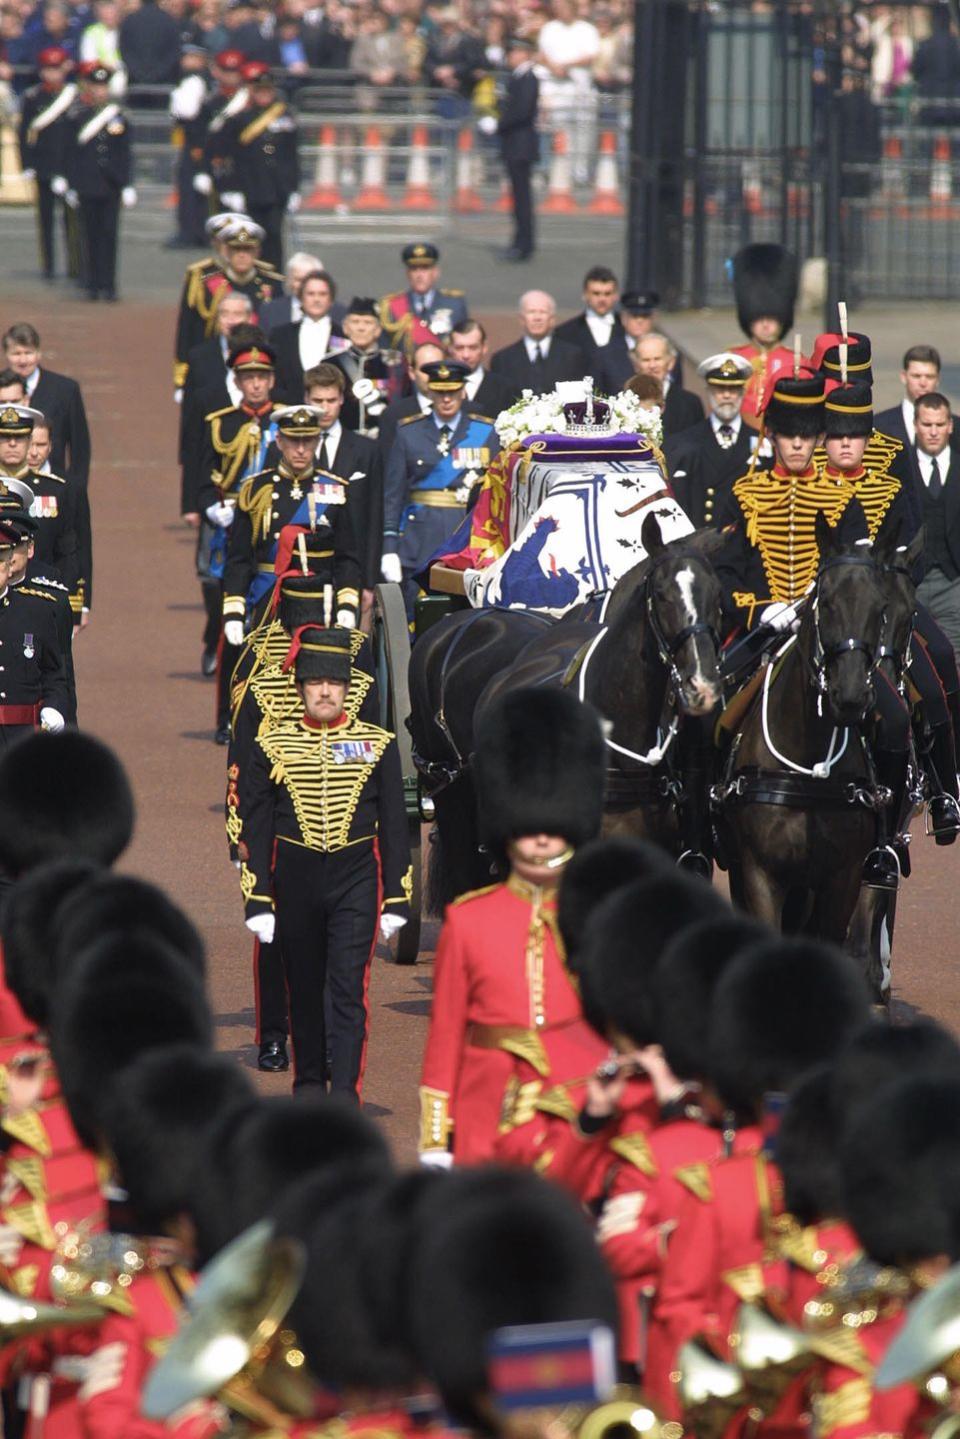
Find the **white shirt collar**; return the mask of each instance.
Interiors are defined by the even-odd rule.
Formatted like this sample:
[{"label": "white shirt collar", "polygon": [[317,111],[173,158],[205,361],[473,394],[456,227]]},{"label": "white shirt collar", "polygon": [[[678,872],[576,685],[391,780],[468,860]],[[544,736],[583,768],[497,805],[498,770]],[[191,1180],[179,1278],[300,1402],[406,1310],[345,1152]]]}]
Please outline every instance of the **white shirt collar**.
[{"label": "white shirt collar", "polygon": [[951,467],[951,451],[949,444],[938,456],[934,457],[917,448],[917,455],[921,478],[925,486],[929,486],[933,459],[936,458],[938,467],[939,476],[942,483],[946,481]]},{"label": "white shirt collar", "polygon": [[40,379],[40,367],[37,365],[25,381],[28,400],[33,394]]},{"label": "white shirt collar", "polygon": [[421,412],[424,414],[432,412],[432,401],[430,397],[417,389],[415,396]]},{"label": "white shirt collar", "polygon": [[585,319],[595,343],[601,347],[607,344],[610,340],[615,323],[615,316],[612,311],[608,315],[600,316],[587,307],[585,311]]},{"label": "white shirt collar", "polygon": [[336,457],[342,432],[342,426],[339,418],[326,432],[322,432],[318,437],[316,449],[316,454],[319,458],[321,446],[326,439],[328,465],[332,465]]},{"label": "white shirt collar", "polygon": [[463,413],[463,408],[451,419],[442,419],[435,411],[431,409],[431,414],[434,422],[438,430],[445,426],[449,428],[451,432],[455,430]]},{"label": "white shirt collar", "polygon": [[480,365],[468,375],[465,387],[468,399],[473,400],[486,374],[484,367]]},{"label": "white shirt collar", "polygon": [[534,351],[538,345],[543,358],[546,359],[549,354],[552,336],[548,335],[538,340],[525,334],[524,341],[529,361],[533,364],[535,357]]},{"label": "white shirt collar", "polygon": [[915,406],[913,401],[905,397],[901,406],[905,429],[910,443],[916,444],[915,419]]}]

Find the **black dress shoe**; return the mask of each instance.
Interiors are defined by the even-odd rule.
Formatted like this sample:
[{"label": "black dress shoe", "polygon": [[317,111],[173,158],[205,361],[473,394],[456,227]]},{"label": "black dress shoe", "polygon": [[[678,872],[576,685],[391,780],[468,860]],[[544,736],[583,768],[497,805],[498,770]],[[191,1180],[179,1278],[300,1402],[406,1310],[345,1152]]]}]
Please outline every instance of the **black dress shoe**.
[{"label": "black dress shoe", "polygon": [[940,794],[931,798],[928,808],[931,828],[937,844],[941,846],[948,846],[954,843],[960,830],[960,809],[955,799],[950,794]]},{"label": "black dress shoe", "polygon": [[525,252],[511,247],[498,253],[497,258],[504,262],[513,263],[519,263],[529,261],[532,257],[532,252]]},{"label": "black dress shoe", "polygon": [[262,1042],[259,1047],[258,1060],[258,1069],[265,1072],[282,1072],[289,1069],[289,1061],[285,1041],[273,1039]]},{"label": "black dress shoe", "polygon": [[219,746],[224,746],[229,745],[231,738],[231,729],[229,723],[217,727],[215,735],[215,743]]},{"label": "black dress shoe", "polygon": [[713,867],[712,860],[700,850],[689,849],[682,852],[677,861],[677,867],[689,873],[707,880],[712,880]]},{"label": "black dress shoe", "polygon": [[890,845],[884,845],[871,850],[865,858],[862,874],[862,882],[866,887],[895,893],[899,888],[900,868],[896,852]]},{"label": "black dress shoe", "polygon": [[211,677],[216,674],[217,666],[217,647],[205,648],[202,653],[201,662],[201,673],[206,677]]}]

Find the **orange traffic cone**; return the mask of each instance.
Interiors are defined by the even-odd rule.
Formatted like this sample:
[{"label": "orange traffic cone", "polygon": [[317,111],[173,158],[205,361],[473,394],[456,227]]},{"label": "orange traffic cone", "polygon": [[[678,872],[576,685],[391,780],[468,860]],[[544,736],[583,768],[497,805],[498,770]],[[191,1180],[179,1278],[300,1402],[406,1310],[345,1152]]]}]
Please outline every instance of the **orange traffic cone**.
[{"label": "orange traffic cone", "polygon": [[314,188],[304,202],[305,209],[333,209],[343,204],[343,199],[337,182],[337,169],[336,130],[331,124],[321,127],[314,180]]},{"label": "orange traffic cone", "polygon": [[458,135],[456,170],[456,182],[454,208],[458,213],[473,213],[483,210],[483,201],[475,186],[476,171],[473,134],[469,126],[465,126]]},{"label": "orange traffic cone", "polygon": [[413,128],[406,187],[402,202],[402,208],[409,210],[430,210],[435,208],[437,202],[430,186],[430,174],[428,149],[429,141],[426,125],[418,125]]},{"label": "orange traffic cone", "polygon": [[612,131],[605,131],[601,136],[595,179],[594,193],[587,207],[587,211],[592,214],[615,216],[621,216],[626,212],[622,201],[617,169],[616,148],[616,134]]},{"label": "orange traffic cone", "polygon": [[936,138],[934,142],[930,179],[931,214],[933,218],[948,218],[951,212],[952,192],[951,150],[949,135],[941,133]]},{"label": "orange traffic cone", "polygon": [[378,126],[370,125],[365,133],[361,185],[352,207],[360,211],[390,209],[390,201],[385,188],[385,175],[386,159],[380,130]]},{"label": "orange traffic cone", "polygon": [[884,140],[881,170],[881,188],[884,193],[890,195],[902,195],[904,191],[904,177],[902,165],[902,142],[900,136],[892,135]]},{"label": "orange traffic cone", "polygon": [[540,207],[541,213],[568,214],[577,212],[578,207],[573,194],[568,139],[566,132],[559,130],[554,133],[551,163],[547,194]]}]

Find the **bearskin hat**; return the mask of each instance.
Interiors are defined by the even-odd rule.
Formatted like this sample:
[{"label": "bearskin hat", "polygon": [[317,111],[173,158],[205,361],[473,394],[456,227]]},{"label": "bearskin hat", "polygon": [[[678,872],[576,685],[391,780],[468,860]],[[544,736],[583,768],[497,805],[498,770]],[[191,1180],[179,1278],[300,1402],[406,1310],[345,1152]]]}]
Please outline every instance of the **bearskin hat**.
[{"label": "bearskin hat", "polygon": [[824,400],[825,388],[822,376],[803,373],[798,377],[788,374],[778,376],[767,387],[762,401],[764,425],[769,431],[787,436],[817,437],[824,429],[825,417]]},{"label": "bearskin hat", "polygon": [[182,1044],[146,1052],[125,1069],[122,1083],[115,1086],[103,1115],[104,1138],[116,1163],[119,1180],[128,1193],[130,1205],[147,1233],[160,1233],[177,1215],[192,1214],[202,1188],[199,1175],[208,1161],[208,1127],[216,1118],[246,1102],[253,1092],[246,1074],[232,1059]]},{"label": "bearskin hat", "polygon": [[953,1035],[931,1018],[919,1018],[903,1025],[872,1020],[853,1037],[840,1053],[832,1067],[836,1104],[849,1124],[861,1108],[872,1103],[883,1088],[912,1078],[927,1077],[960,1080],[960,1046]]},{"label": "bearskin hat", "polygon": [[135,937],[143,934],[160,940],[184,958],[201,980],[205,971],[205,950],[203,941],[193,922],[163,891],[149,881],[130,875],[101,872],[87,884],[74,890],[57,909],[57,953],[59,962],[83,951],[103,933],[118,931]]},{"label": "bearskin hat", "polygon": [[799,281],[796,256],[778,244],[752,243],[739,250],[733,260],[733,284],[739,324],[746,336],[750,337],[750,326],[759,318],[770,316],[777,318],[781,326],[781,337],[792,328]]},{"label": "bearskin hat", "polygon": [[[828,382],[841,383],[844,369],[841,357],[841,347],[844,342],[842,333],[828,333],[818,335],[810,361],[811,367],[821,370]],[[848,383],[871,386],[873,381],[872,366],[872,348],[870,338],[863,334],[848,331],[846,370]]]},{"label": "bearskin hat", "polygon": [[125,1068],[146,1051],[181,1042],[203,1050],[212,1044],[212,1020],[201,984],[191,966],[167,944],[142,932],[135,936],[117,932],[105,934],[79,957],[62,979],[54,1002],[51,1029],[51,1049],[74,1127],[88,1149],[100,1146],[104,1113]]},{"label": "bearskin hat", "polygon": [[598,904],[622,885],[671,870],[672,862],[663,850],[649,843],[628,837],[614,836],[592,841],[577,852],[565,867],[558,894],[557,917],[569,967],[576,969],[576,958],[593,912]]},{"label": "bearskin hat", "polygon": [[664,949],[657,964],[655,979],[655,1030],[669,1067],[677,1077],[686,1080],[709,1081],[708,1062],[709,1034],[715,988],[720,976],[737,955],[764,937],[764,928],[750,919],[732,913],[708,918],[684,928]]},{"label": "bearskin hat", "polygon": [[284,577],[280,584],[278,613],[281,625],[291,635],[300,627],[308,625],[324,626],[330,616],[325,616],[323,584],[315,575],[294,574]]},{"label": "bearskin hat", "polygon": [[827,395],[824,408],[824,431],[826,439],[846,436],[870,436],[874,427],[874,417],[871,388],[865,383],[838,384]]},{"label": "bearskin hat", "polygon": [[946,1254],[953,1262],[960,1258],[960,1081],[916,1077],[886,1089],[859,1112],[843,1144],[841,1159],[846,1216],[871,1259],[885,1265],[902,1265]]},{"label": "bearskin hat", "polygon": [[840,1148],[842,1136],[842,1118],[833,1102],[834,1086],[830,1068],[825,1066],[810,1072],[792,1092],[777,1133],[775,1152],[777,1165],[783,1178],[786,1210],[804,1226],[830,1218],[839,1218],[843,1212],[843,1195],[840,1162]]},{"label": "bearskin hat", "polygon": [[90,861],[66,859],[42,865],[24,874],[9,893],[2,916],[3,963],[6,982],[27,1017],[41,1029],[49,1026],[51,1001],[55,992],[58,970],[57,953],[60,930],[59,916],[62,906],[75,891],[84,889],[102,870]]},{"label": "bearskin hat", "polygon": [[613,1029],[625,1035],[640,1048],[656,1040],[656,968],[664,948],[688,925],[702,919],[723,917],[728,911],[722,897],[707,883],[673,868],[653,877],[622,886],[596,908],[581,950],[579,971],[585,1014],[592,1026],[608,1036]]},{"label": "bearskin hat", "polygon": [[710,1031],[709,1064],[715,1086],[728,1106],[745,1114],[755,1113],[766,1092],[789,1091],[807,1070],[832,1060],[867,1018],[870,1003],[866,986],[852,959],[832,947],[810,940],[772,937],[743,952],[732,961],[717,983]]},{"label": "bearskin hat", "polygon": [[111,865],[129,844],[134,825],[134,801],[126,773],[113,751],[93,737],[69,729],[56,734],[38,733],[26,737],[7,749],[0,760],[0,864],[10,874],[16,876],[40,864],[58,858],[88,859],[103,865]]},{"label": "bearskin hat", "polygon": [[510,838],[540,833],[565,837],[575,849],[599,834],[603,810],[606,752],[602,730],[596,712],[567,691],[530,687],[516,690],[499,698],[481,718],[476,741],[475,775],[482,840],[502,859]]},{"label": "bearskin hat", "polygon": [[487,1344],[497,1329],[517,1325],[583,1321],[599,1321],[617,1333],[617,1309],[614,1287],[587,1220],[571,1197],[531,1173],[491,1167],[453,1172],[421,1208],[420,1237],[411,1269],[408,1289],[409,1323],[421,1370],[433,1381],[454,1420],[486,1432],[488,1424],[477,1411],[476,1401],[489,1391]]}]

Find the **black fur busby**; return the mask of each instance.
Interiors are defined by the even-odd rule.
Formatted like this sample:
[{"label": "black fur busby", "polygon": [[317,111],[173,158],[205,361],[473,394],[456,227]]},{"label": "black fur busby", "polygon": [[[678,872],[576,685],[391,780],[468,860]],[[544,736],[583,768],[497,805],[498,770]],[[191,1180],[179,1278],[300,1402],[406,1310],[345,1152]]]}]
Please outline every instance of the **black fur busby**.
[{"label": "black fur busby", "polygon": [[670,1069],[679,1079],[710,1081],[708,1056],[710,1027],[715,987],[721,975],[737,955],[763,938],[766,933],[762,926],[742,916],[730,913],[711,917],[686,927],[663,949],[655,973],[655,1030]]},{"label": "black fur busby", "polygon": [[903,1265],[945,1255],[953,1262],[960,1258],[960,1081],[917,1077],[882,1091],[871,1104],[862,1107],[844,1142],[841,1157],[846,1216],[870,1257],[884,1265]]},{"label": "black fur busby", "polygon": [[766,1092],[788,1092],[807,1070],[832,1060],[868,1017],[870,999],[863,979],[852,960],[838,950],[811,940],[771,938],[748,949],[732,962],[717,983],[710,1034],[709,1062],[714,1084],[726,1104],[744,1114],[756,1114]]},{"label": "black fur busby", "polygon": [[325,610],[322,581],[313,575],[291,575],[281,581],[278,612],[280,622],[285,630],[291,635],[299,628],[306,625],[324,626],[332,617]]},{"label": "black fur busby", "polygon": [[754,243],[742,248],[733,258],[733,282],[739,325],[749,339],[751,326],[758,318],[774,316],[781,324],[781,337],[792,328],[799,281],[797,261],[793,254],[778,244]]},{"label": "black fur busby", "polygon": [[101,865],[111,865],[129,844],[134,824],[134,801],[126,773],[113,751],[87,734],[68,729],[57,734],[35,733],[6,749],[0,762],[0,865],[14,877],[44,862],[59,858],[89,859]]},{"label": "black fur busby", "polygon": [[834,1090],[833,1077],[829,1067],[824,1066],[810,1072],[794,1089],[784,1112],[776,1139],[776,1161],[784,1182],[784,1198],[787,1211],[802,1225],[811,1225],[824,1220],[841,1218],[843,1211],[843,1192],[840,1161],[842,1119],[833,1101]]},{"label": "black fur busby", "polygon": [[490,1167],[454,1172],[421,1209],[421,1236],[411,1268],[408,1292],[409,1322],[421,1370],[433,1381],[454,1420],[489,1433],[489,1420],[478,1411],[477,1402],[489,1392],[487,1344],[497,1329],[518,1325],[584,1321],[599,1321],[617,1333],[617,1308],[613,1284],[586,1217],[567,1194],[530,1173]]},{"label": "black fur busby", "polygon": [[687,926],[700,920],[723,917],[729,910],[720,896],[708,883],[672,868],[645,880],[636,881],[617,890],[596,908],[581,950],[579,974],[586,1018],[599,1032],[609,1038],[614,1030],[624,1035],[640,1048],[657,1040],[655,971],[664,948]]},{"label": "black fur busby", "polygon": [[171,1221],[183,1214],[192,1216],[203,1189],[200,1179],[203,1167],[208,1163],[208,1127],[214,1120],[244,1103],[254,1092],[245,1073],[234,1060],[183,1044],[147,1052],[125,1069],[121,1083],[115,1086],[103,1116],[104,1138],[116,1164],[117,1177],[128,1193],[130,1205],[145,1233],[163,1233]]},{"label": "black fur busby", "polygon": [[824,428],[825,418],[824,400],[825,390],[823,377],[803,374],[799,377],[783,376],[776,379],[763,411],[764,423],[768,431],[786,436],[814,437],[820,434]]},{"label": "black fur busby", "polygon": [[628,837],[613,836],[592,841],[577,852],[565,867],[558,894],[557,917],[569,967],[575,970],[579,950],[595,907],[622,885],[673,869],[672,862],[663,850],[649,843]]},{"label": "black fur busby", "polygon": [[178,953],[202,980],[205,969],[205,948],[199,932],[183,910],[155,885],[137,876],[102,872],[66,897],[57,910],[57,953],[59,966],[84,950],[103,933],[118,931],[134,937],[146,935],[160,940]]},{"label": "black fur busby", "polygon": [[567,691],[528,687],[508,693],[494,703],[480,721],[476,742],[475,777],[482,840],[502,859],[510,838],[540,833],[564,837],[575,849],[599,834],[603,809],[606,751],[602,730],[596,712]]},{"label": "black fur busby", "polygon": [[54,1001],[51,1028],[51,1050],[74,1125],[85,1146],[95,1150],[101,1143],[104,1113],[126,1067],[148,1050],[182,1042],[204,1050],[212,1044],[212,1021],[201,984],[188,963],[164,942],[142,933],[135,936],[115,932],[106,934],[77,958],[60,983]]},{"label": "black fur busby", "polygon": [[847,436],[857,437],[870,435],[874,427],[874,415],[872,403],[872,393],[869,385],[862,383],[850,383],[836,386],[827,396],[824,409],[824,431],[826,439]]},{"label": "black fur busby", "polygon": [[[406,1295],[423,1205],[438,1186],[445,1186],[446,1176],[435,1170],[420,1170],[394,1177],[383,1174],[359,1193],[332,1205],[311,1180],[302,1187],[302,1198],[314,1219],[306,1235],[307,1269],[290,1321],[313,1376],[324,1385],[339,1390],[412,1392],[418,1375],[406,1313]],[[277,1213],[277,1231],[285,1232],[284,1206]]]},{"label": "black fur busby", "polygon": [[39,1028],[46,1029],[49,1023],[51,1001],[55,991],[58,970],[57,951],[60,932],[59,916],[64,903],[75,891],[85,889],[102,871],[90,861],[65,859],[42,865],[24,874],[9,893],[2,915],[3,961],[6,982],[26,1015]]},{"label": "black fur busby", "polygon": [[836,1105],[843,1114],[846,1123],[851,1123],[861,1108],[872,1103],[883,1088],[912,1078],[927,1077],[960,1080],[960,1046],[953,1035],[932,1019],[920,1018],[905,1024],[891,1025],[887,1022],[872,1020],[851,1039],[838,1056],[832,1068]]},{"label": "black fur busby", "polygon": [[[869,387],[873,382],[871,341],[867,335],[848,331],[847,339],[846,374],[847,382],[854,384],[865,384]],[[844,343],[842,333],[828,333],[818,335],[810,361],[813,367],[821,370],[826,379],[839,383],[843,381],[844,368],[840,346]]]}]

